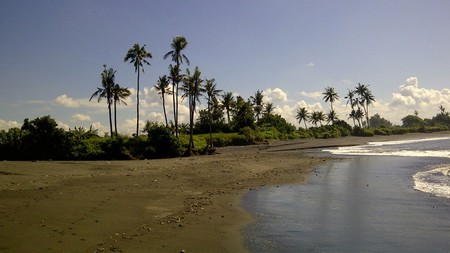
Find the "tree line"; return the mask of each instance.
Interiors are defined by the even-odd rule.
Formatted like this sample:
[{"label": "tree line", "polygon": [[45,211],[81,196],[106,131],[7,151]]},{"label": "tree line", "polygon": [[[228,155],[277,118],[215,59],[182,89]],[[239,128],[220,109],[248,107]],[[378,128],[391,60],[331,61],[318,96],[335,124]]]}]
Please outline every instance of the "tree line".
[{"label": "tree line", "polygon": [[[402,126],[395,126],[378,114],[369,116],[370,107],[376,100],[368,85],[358,83],[354,89],[348,91],[345,97],[349,112],[341,120],[332,105],[341,98],[333,87],[327,86],[322,94],[324,102],[330,104],[330,112],[315,111],[309,112],[305,107],[297,108],[295,117],[301,127],[296,127],[281,116],[275,113],[276,106],[272,103],[265,103],[263,91],[257,90],[253,95],[246,99],[241,96],[219,89],[214,78],[204,78],[198,66],[192,71],[188,67],[184,73],[180,73],[182,64],[190,65],[189,59],[182,53],[188,43],[183,36],[175,36],[171,44],[171,50],[164,55],[164,59],[171,58],[172,63],[168,67],[168,74],[159,77],[154,87],[162,99],[163,123],[147,120],[143,129],[139,130],[139,104],[140,74],[144,72],[144,66],[150,65],[149,59],[153,56],[145,47],[136,43],[125,54],[124,61],[132,64],[137,75],[136,84],[137,88],[136,101],[136,131],[133,137],[119,135],[117,127],[117,104],[126,104],[126,100],[131,94],[129,87],[122,87],[115,82],[116,71],[104,65],[101,74],[101,87],[97,87],[90,100],[97,98],[98,103],[105,99],[107,103],[109,123],[109,133],[104,136],[100,136],[97,129],[78,127],[66,131],[57,127],[57,122],[48,115],[31,120],[25,119],[21,128],[15,128],[0,131],[0,160],[37,160],[58,159],[62,160],[77,159],[138,159],[171,157],[214,152],[214,146],[243,145],[279,139],[312,138],[333,138],[350,135],[365,136],[399,134],[410,132],[427,132],[448,130],[450,126],[450,116],[443,106],[439,106],[439,113],[431,119],[421,119],[417,111],[402,118]],[[179,98],[187,100],[189,111],[189,123],[179,123]],[[166,111],[166,99],[169,95],[172,99],[173,117],[170,121]],[[207,105],[205,109],[198,111],[201,96],[206,99]],[[353,126],[349,125],[346,120],[352,120]],[[307,123],[312,125],[309,129]]]}]

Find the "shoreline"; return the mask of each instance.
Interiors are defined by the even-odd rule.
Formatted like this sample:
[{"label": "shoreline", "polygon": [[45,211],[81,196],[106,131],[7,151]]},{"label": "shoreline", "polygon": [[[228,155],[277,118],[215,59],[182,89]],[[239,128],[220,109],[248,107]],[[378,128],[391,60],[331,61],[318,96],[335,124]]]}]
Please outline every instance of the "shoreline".
[{"label": "shoreline", "polygon": [[31,252],[54,251],[95,252],[178,252],[249,252],[245,247],[242,228],[253,221],[252,215],[243,209],[241,201],[244,194],[259,187],[304,182],[318,165],[336,159],[331,157],[310,157],[298,150],[365,144],[372,141],[382,141],[450,136],[449,132],[367,137],[345,137],[334,139],[315,139],[283,141],[250,146],[217,148],[217,155],[142,161],[18,162],[0,161],[0,214],[0,252]]}]

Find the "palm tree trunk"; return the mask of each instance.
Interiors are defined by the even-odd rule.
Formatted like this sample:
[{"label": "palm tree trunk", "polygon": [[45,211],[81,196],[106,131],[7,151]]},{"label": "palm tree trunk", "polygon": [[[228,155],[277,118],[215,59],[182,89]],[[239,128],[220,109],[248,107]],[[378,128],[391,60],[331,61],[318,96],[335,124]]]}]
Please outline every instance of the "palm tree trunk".
[{"label": "palm tree trunk", "polygon": [[177,116],[176,108],[176,104],[175,95],[176,97],[175,86],[177,84],[173,83],[172,85],[173,87],[172,86],[173,104],[173,112],[174,118],[175,130],[175,134],[177,138],[178,136],[178,132],[177,119],[176,114]]},{"label": "palm tree trunk", "polygon": [[166,111],[165,104],[165,99],[164,95],[162,95],[163,105],[163,110],[165,119],[166,127],[166,128],[168,127],[168,123]]},{"label": "palm tree trunk", "polygon": [[108,100],[108,106],[109,116],[110,132],[110,137],[113,138],[113,134],[112,121],[111,103],[109,97],[107,98]]},{"label": "palm tree trunk", "polygon": [[211,120],[212,122],[211,115],[211,111],[210,104],[208,104],[208,115],[209,131],[209,136],[210,134],[209,143],[210,141],[209,145],[212,149],[213,146],[212,137],[212,127]]},{"label": "palm tree trunk", "polygon": [[304,124],[306,129],[309,129],[307,127],[306,120],[304,120]]},{"label": "palm tree trunk", "polygon": [[366,108],[367,106],[366,110],[366,114],[367,128],[370,128],[369,117],[369,106],[366,102]]},{"label": "palm tree trunk", "polygon": [[114,100],[114,119],[115,131],[115,135],[117,139],[118,137],[117,124],[117,120],[116,105],[116,100]]},{"label": "palm tree trunk", "polygon": [[176,100],[175,109],[174,107],[176,114],[176,116],[174,120],[175,121],[176,137],[178,137],[178,119],[179,113],[178,108],[179,110],[178,105],[179,101],[178,100],[178,87],[179,85],[177,81],[176,85],[175,100]]},{"label": "palm tree trunk", "polygon": [[140,72],[140,68],[138,64],[138,68],[137,83],[137,115],[136,132],[136,137],[140,136],[139,135],[139,92],[140,88],[139,86]]}]

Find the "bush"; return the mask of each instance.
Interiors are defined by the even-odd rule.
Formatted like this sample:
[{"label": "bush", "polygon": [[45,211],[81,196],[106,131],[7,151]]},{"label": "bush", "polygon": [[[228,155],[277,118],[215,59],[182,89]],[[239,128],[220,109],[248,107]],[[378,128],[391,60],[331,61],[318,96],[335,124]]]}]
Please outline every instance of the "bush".
[{"label": "bush", "polygon": [[156,123],[154,124],[150,124],[146,126],[144,131],[148,133],[148,143],[150,147],[147,147],[146,151],[146,155],[150,158],[161,158],[174,157],[179,156],[179,152],[180,144],[179,140],[171,133],[170,129],[162,125]]},{"label": "bush", "polygon": [[373,131],[374,130],[369,129],[361,128],[357,126],[355,126],[353,130],[353,135],[358,136],[366,137],[370,137],[375,135]]}]

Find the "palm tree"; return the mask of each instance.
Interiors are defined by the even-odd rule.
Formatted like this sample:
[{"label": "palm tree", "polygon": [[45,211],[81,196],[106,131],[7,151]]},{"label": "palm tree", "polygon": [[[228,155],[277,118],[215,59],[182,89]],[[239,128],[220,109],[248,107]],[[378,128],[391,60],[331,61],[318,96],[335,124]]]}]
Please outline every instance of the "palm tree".
[{"label": "palm tree", "polygon": [[165,101],[165,94],[169,94],[170,95],[172,93],[169,87],[170,83],[169,84],[169,80],[165,74],[164,76],[160,77],[159,78],[156,85],[154,85],[154,88],[159,92],[157,93],[161,96],[163,104],[163,109],[165,120],[166,127],[168,127],[168,121],[166,112]]},{"label": "palm tree", "polygon": [[308,120],[309,116],[308,112],[306,108],[302,107],[297,109],[296,118],[298,121],[300,125],[302,120],[303,121],[306,129],[308,129],[306,122]]},{"label": "palm tree", "polygon": [[264,108],[264,112],[262,112],[266,115],[268,115],[272,114],[275,108],[274,104],[272,103],[268,103],[266,104],[265,104]]},{"label": "palm tree", "polygon": [[446,113],[445,114],[446,109],[442,106],[444,105],[440,105],[439,107],[440,113],[441,115],[445,115]]},{"label": "palm tree", "polygon": [[187,69],[187,74],[185,79],[181,88],[184,92],[182,98],[188,97],[189,111],[189,116],[190,124],[189,122],[190,133],[189,144],[187,152],[187,155],[190,155],[193,148],[194,148],[193,137],[194,116],[196,108],[196,102],[201,103],[199,99],[201,95],[205,90],[202,86],[203,81],[204,81],[201,77],[201,73],[198,67],[196,67],[192,76],[191,75],[189,69]]},{"label": "palm tree", "polygon": [[333,126],[334,124],[334,123],[337,119],[338,121],[338,118],[336,112],[333,110],[331,110],[326,116],[327,124],[331,122],[332,124]]},{"label": "palm tree", "polygon": [[322,122],[324,119],[324,117],[323,112],[319,111],[315,111],[311,114],[310,121],[310,122],[316,126],[317,128],[317,123],[321,123],[320,124],[322,127]]},{"label": "palm tree", "polygon": [[373,104],[371,103],[376,101],[373,95],[369,89],[368,90],[368,85],[366,85],[358,83],[358,85],[355,90],[356,94],[360,95],[359,96],[359,101],[360,103],[363,107],[364,113],[366,117],[367,127],[370,127],[369,122],[369,105]]},{"label": "palm tree", "polygon": [[339,98],[338,94],[335,91],[333,87],[328,86],[325,88],[325,92],[321,93],[325,96],[322,98],[326,101],[324,102],[330,102],[331,107],[331,111],[333,111],[333,102],[337,101]]},{"label": "palm tree", "polygon": [[208,117],[210,140],[209,139],[210,143],[209,142],[210,147],[213,147],[212,136],[212,119],[211,114],[212,106],[214,105],[214,101],[216,98],[216,96],[223,91],[216,88],[215,79],[205,79],[206,83],[204,88],[206,93],[207,102],[208,110]]},{"label": "palm tree", "polygon": [[175,131],[175,135],[178,137],[179,132],[178,127],[178,84],[183,80],[184,76],[183,74],[180,74],[180,67],[176,65],[174,67],[171,63],[169,66],[169,70],[170,76],[169,74],[169,79],[172,83],[172,92],[173,110]]},{"label": "palm tree", "polygon": [[364,113],[359,107],[355,110],[354,108],[349,115],[350,116],[348,117],[353,119],[354,126],[355,125],[356,127],[355,120],[357,121],[360,128],[362,127],[361,121],[364,117]]},{"label": "palm tree", "polygon": [[112,122],[112,114],[111,110],[112,98],[112,89],[114,85],[115,73],[116,72],[112,68],[106,69],[106,65],[103,65],[104,69],[101,74],[101,77],[102,87],[98,87],[97,90],[92,95],[89,100],[90,102],[94,97],[98,97],[98,102],[99,102],[103,99],[101,98],[106,98],[107,102],[109,115],[110,133],[111,138],[113,137]]},{"label": "palm tree", "polygon": [[[188,43],[186,39],[182,36],[175,36],[172,41],[171,46],[172,50],[166,53],[163,58],[166,59],[170,56],[175,65],[174,71],[179,75],[180,70],[180,66],[183,62],[183,59],[189,66],[190,64],[189,60],[181,51],[185,49]],[[174,113],[175,133],[178,138],[178,89],[179,83],[182,79],[176,78],[172,80],[173,84],[173,105]],[[173,68],[170,64],[171,68]]]},{"label": "palm tree", "polygon": [[355,97],[355,91],[351,90],[348,90],[348,92],[346,96],[345,95],[345,99],[347,99],[347,103],[346,105],[350,104],[351,108],[354,109],[354,108],[358,103],[357,104],[357,99]]},{"label": "palm tree", "polygon": [[117,117],[116,104],[118,104],[122,103],[126,105],[125,99],[129,97],[131,94],[130,90],[126,87],[126,88],[121,87],[119,84],[114,84],[113,88],[112,89],[112,93],[114,105],[114,118],[115,132],[116,138],[118,137],[117,124]]},{"label": "palm tree", "polygon": [[150,65],[150,63],[145,59],[148,58],[152,58],[152,54],[148,51],[145,48],[146,44],[141,47],[137,42],[133,47],[129,49],[125,57],[124,58],[124,62],[126,62],[133,63],[135,70],[137,73],[137,113],[136,134],[136,138],[139,134],[139,93],[140,87],[139,83],[140,79],[140,71],[141,69],[144,74],[144,71],[143,64]]},{"label": "palm tree", "polygon": [[255,96],[251,96],[250,98],[252,102],[253,108],[257,122],[258,122],[263,109],[263,98],[264,96],[260,90],[256,90],[258,91],[255,94]]},{"label": "palm tree", "polygon": [[223,101],[222,99],[222,104],[223,108],[225,108],[227,116],[227,121],[229,125],[230,123],[230,112],[235,105],[234,97],[232,92],[227,92],[222,95]]}]

